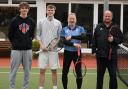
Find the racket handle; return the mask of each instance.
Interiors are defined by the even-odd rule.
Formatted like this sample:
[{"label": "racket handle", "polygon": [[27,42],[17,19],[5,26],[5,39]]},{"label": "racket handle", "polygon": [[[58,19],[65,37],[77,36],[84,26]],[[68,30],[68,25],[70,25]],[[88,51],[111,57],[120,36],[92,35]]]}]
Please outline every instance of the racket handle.
[{"label": "racket handle", "polygon": [[109,50],[109,55],[108,59],[110,60],[111,59],[112,49],[111,47]]},{"label": "racket handle", "polygon": [[80,48],[78,48],[78,56],[80,56]]},{"label": "racket handle", "polygon": [[42,50],[38,51],[36,51],[35,54],[38,54],[42,52]]}]

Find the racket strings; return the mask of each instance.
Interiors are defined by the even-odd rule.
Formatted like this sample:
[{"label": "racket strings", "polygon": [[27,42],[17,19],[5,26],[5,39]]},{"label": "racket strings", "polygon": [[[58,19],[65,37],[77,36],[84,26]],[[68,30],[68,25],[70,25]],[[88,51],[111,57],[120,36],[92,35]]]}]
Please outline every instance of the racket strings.
[{"label": "racket strings", "polygon": [[80,49],[78,49],[78,53],[77,54],[78,58],[77,58],[75,63],[74,66],[73,72],[75,77],[79,79],[84,77],[86,74],[86,70],[87,72],[85,63],[82,59],[82,55]]},{"label": "racket strings", "polygon": [[63,47],[63,42],[62,44],[63,41],[59,38],[54,38],[48,45],[47,47],[49,51],[53,51],[57,52],[61,50]]},{"label": "racket strings", "polygon": [[76,78],[83,78],[86,74],[86,70],[87,72],[86,67],[86,66],[84,62],[82,61],[78,61],[80,62],[76,62],[74,70],[74,74]]}]

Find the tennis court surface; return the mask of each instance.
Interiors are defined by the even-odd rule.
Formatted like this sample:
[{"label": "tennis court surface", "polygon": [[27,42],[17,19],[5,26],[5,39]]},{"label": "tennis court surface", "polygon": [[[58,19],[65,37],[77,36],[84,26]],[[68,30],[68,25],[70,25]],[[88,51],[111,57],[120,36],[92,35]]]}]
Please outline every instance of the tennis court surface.
[{"label": "tennis court surface", "polygon": [[[87,67],[87,73],[85,77],[83,78],[83,82],[82,89],[96,89],[96,63],[95,58],[90,55],[86,55],[84,54],[83,60],[84,60]],[[10,61],[9,57],[0,57],[0,89],[8,89],[9,87],[9,67]],[[37,60],[37,58],[34,58],[32,64],[32,68],[30,72],[30,83],[29,85],[30,89],[38,89],[39,72],[39,70],[37,66],[38,65]],[[16,89],[21,89],[23,77],[23,71],[22,67],[20,67],[17,73],[16,85]],[[71,89],[76,89],[75,78],[73,74],[72,69],[70,69],[69,73],[68,77],[69,76],[68,88]],[[63,89],[61,79],[61,74],[63,58],[63,54],[61,54],[59,55],[60,59],[59,60],[60,64],[60,68],[58,70],[58,89]],[[46,74],[45,89],[52,89],[51,73],[50,70],[47,70]],[[109,76],[107,70],[105,75],[104,82],[104,89],[110,89],[108,88],[109,86]],[[128,88],[118,77],[118,89],[126,89]],[[128,74],[124,74],[127,76],[128,76]]]}]

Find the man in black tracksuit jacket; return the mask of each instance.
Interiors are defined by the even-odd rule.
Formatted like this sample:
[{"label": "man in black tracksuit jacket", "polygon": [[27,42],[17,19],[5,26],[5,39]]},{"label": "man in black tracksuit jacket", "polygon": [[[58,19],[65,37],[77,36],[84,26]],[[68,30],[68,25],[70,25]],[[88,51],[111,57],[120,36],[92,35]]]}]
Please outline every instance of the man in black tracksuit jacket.
[{"label": "man in black tracksuit jacket", "polygon": [[93,55],[96,55],[97,67],[97,84],[96,89],[103,89],[103,80],[106,68],[108,69],[109,74],[110,78],[109,85],[109,89],[117,89],[117,80],[116,75],[117,63],[117,54],[118,44],[120,44],[121,43],[123,39],[123,35],[118,26],[112,22],[112,17],[113,15],[111,11],[108,10],[104,12],[103,21],[103,23],[98,24],[96,28],[95,29],[94,35],[93,35],[92,52]]}]

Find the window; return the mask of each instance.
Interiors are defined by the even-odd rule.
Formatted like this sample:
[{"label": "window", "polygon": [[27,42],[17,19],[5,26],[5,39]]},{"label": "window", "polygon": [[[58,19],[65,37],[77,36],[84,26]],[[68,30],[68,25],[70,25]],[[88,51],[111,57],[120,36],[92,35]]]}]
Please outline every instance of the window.
[{"label": "window", "polygon": [[124,11],[123,15],[124,13],[123,20],[123,30],[124,38],[124,42],[128,44],[128,5],[124,5],[123,11],[124,9],[123,13]]},{"label": "window", "polygon": [[30,4],[36,4],[36,0],[12,0],[13,5],[14,4],[18,4],[22,1],[28,2]]},{"label": "window", "polygon": [[4,4],[8,3],[8,0],[0,0],[0,4]]},{"label": "window", "polygon": [[127,33],[128,31],[128,5],[124,5],[124,11],[123,15],[124,13],[123,20],[123,33]]}]

